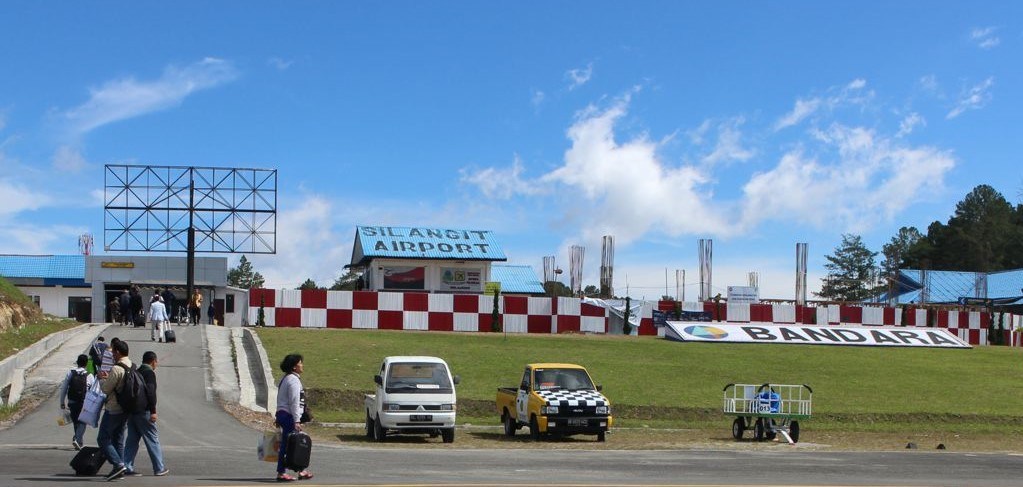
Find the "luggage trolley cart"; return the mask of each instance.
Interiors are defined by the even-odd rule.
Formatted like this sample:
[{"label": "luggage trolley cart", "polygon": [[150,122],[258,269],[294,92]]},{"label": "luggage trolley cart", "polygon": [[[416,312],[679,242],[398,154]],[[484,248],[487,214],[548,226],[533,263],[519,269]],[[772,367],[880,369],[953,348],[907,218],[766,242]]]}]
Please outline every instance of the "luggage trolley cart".
[{"label": "luggage trolley cart", "polygon": [[732,436],[737,440],[741,440],[745,430],[753,430],[755,441],[772,440],[780,433],[792,444],[798,442],[800,429],[799,420],[809,419],[811,412],[812,389],[807,385],[791,385],[766,383],[761,385],[751,384],[728,384],[723,388],[724,403],[723,410],[726,415],[736,416],[732,425]]}]

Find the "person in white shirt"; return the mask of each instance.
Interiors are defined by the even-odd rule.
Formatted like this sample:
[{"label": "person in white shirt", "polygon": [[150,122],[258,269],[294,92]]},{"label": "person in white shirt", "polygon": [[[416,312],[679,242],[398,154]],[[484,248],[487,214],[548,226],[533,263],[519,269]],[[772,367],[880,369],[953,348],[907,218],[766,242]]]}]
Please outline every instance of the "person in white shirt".
[{"label": "person in white shirt", "polygon": [[92,387],[95,381],[95,376],[89,373],[86,369],[89,357],[84,354],[77,356],[76,366],[68,371],[61,385],[59,394],[61,410],[69,409],[74,428],[72,445],[76,450],[80,450],[84,444],[83,440],[86,424],[78,420],[83,406],[86,392]]},{"label": "person in white shirt", "polygon": [[169,318],[167,314],[166,307],[163,302],[162,298],[159,294],[155,294],[151,300],[148,319],[152,324],[151,336],[153,341],[159,340],[161,343],[164,340],[166,324]]},{"label": "person in white shirt", "polygon": [[276,423],[282,431],[277,470],[276,481],[310,480],[313,476],[307,469],[297,473],[297,477],[286,473],[286,448],[288,436],[296,431],[302,431],[302,418],[306,408],[304,389],[301,382],[300,377],[304,370],[303,357],[299,354],[289,354],[281,361],[280,368],[285,374],[279,385],[277,399]]}]

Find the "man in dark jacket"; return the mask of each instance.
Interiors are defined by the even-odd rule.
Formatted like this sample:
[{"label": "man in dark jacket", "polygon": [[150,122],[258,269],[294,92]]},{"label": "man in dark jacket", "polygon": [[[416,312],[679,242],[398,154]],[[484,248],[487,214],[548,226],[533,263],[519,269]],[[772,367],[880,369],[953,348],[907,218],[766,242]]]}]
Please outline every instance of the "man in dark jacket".
[{"label": "man in dark jacket", "polygon": [[168,288],[161,293],[168,315],[172,320],[176,319],[177,314],[176,311],[176,298],[173,292]]},{"label": "man in dark jacket", "polygon": [[118,301],[120,313],[120,320],[122,325],[128,325],[131,321],[132,317],[130,315],[131,304],[130,299],[130,295],[128,290],[123,290],[121,294],[118,298]]},{"label": "man in dark jacket", "polygon": [[124,460],[127,471],[126,475],[133,476],[142,475],[135,469],[134,460],[138,451],[140,439],[144,441],[153,467],[154,475],[159,476],[166,475],[170,471],[164,466],[158,430],[156,424],[158,418],[157,413],[157,385],[155,371],[158,365],[158,360],[154,351],[148,351],[143,354],[142,363],[138,370],[145,380],[148,407],[144,410],[132,413],[128,419],[126,444],[124,450]]},{"label": "man in dark jacket", "polygon": [[137,326],[139,317],[143,317],[142,322],[142,326],[146,325],[143,315],[143,299],[140,291],[137,286],[132,286],[130,294],[130,300],[131,316],[130,323]]}]

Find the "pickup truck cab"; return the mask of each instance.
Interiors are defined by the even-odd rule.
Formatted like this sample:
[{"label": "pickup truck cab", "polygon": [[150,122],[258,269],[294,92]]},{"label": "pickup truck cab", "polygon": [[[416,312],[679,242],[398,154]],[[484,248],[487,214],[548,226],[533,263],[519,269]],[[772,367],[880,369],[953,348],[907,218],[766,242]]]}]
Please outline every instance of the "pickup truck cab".
[{"label": "pickup truck cab", "polygon": [[601,392],[601,386],[595,385],[584,367],[572,364],[552,363],[537,363],[526,365],[519,387],[515,388],[510,387],[498,388],[496,399],[497,411],[501,416],[505,436],[513,436],[520,427],[528,425],[532,439],[539,439],[544,435],[595,434],[598,442],[605,442],[606,433],[613,424],[610,402]]},{"label": "pickup truck cab", "polygon": [[453,377],[445,361],[437,357],[419,356],[391,356],[384,358],[379,371],[374,377],[377,393],[365,395],[365,435],[377,441],[383,441],[388,432],[407,434],[428,434],[432,437],[440,435],[446,444],[454,441],[456,410],[456,394],[454,386],[460,381],[458,376]]}]

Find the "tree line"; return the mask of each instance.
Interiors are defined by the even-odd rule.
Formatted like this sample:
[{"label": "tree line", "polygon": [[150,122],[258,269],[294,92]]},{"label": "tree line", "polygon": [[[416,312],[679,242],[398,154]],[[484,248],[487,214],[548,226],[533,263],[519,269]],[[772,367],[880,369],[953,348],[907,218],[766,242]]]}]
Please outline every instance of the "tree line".
[{"label": "tree line", "polygon": [[[895,277],[899,269],[913,269],[981,272],[985,273],[1023,268],[1023,204],[1013,205],[1001,194],[989,185],[979,185],[958,202],[952,215],[945,223],[934,221],[927,228],[925,234],[915,227],[902,227],[879,252],[871,251],[863,242],[859,235],[845,233],[833,254],[827,256],[827,274],[822,280],[822,289],[816,295],[823,299],[835,301],[863,301],[880,295],[889,289],[889,280]],[[879,265],[875,264],[879,254],[882,259]]]}]

